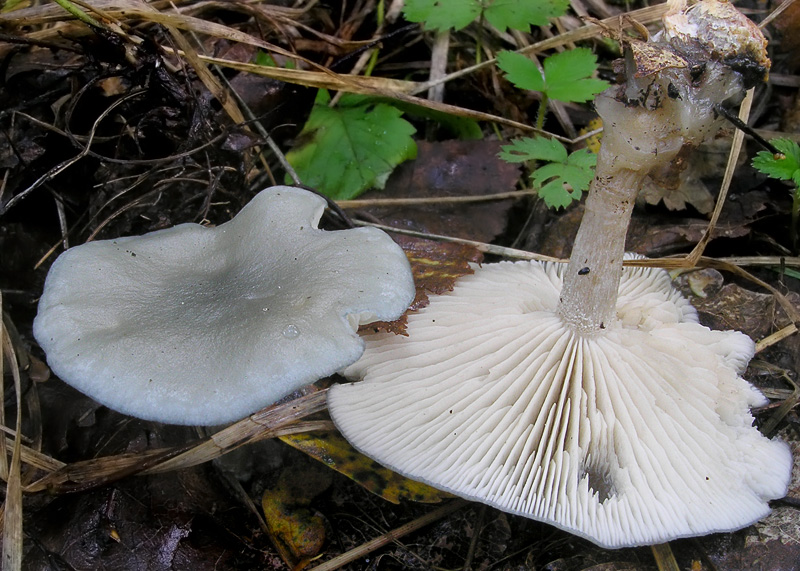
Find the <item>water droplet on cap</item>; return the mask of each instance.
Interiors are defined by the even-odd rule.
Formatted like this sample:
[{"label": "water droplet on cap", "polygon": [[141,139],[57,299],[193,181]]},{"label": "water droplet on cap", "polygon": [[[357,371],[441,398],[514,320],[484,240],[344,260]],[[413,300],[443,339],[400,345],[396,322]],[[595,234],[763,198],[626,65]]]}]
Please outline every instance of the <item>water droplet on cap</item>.
[{"label": "water droplet on cap", "polygon": [[283,336],[289,339],[293,339],[299,337],[300,333],[299,329],[295,325],[291,324],[286,326],[282,332]]}]

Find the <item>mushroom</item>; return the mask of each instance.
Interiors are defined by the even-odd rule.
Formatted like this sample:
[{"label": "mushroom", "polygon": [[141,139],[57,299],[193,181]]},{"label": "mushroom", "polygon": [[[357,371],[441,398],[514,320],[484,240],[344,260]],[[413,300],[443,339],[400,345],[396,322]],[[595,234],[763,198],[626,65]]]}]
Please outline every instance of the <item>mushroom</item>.
[{"label": "mushroom", "polygon": [[[332,418],[345,437],[363,453],[407,476],[509,512],[550,523],[608,548],[660,543],[671,539],[741,528],[768,514],[767,500],[785,495],[793,462],[787,445],[760,435],[749,409],[767,400],[740,376],[755,351],[753,342],[742,333],[713,331],[701,325],[692,306],[672,287],[667,273],[657,269],[623,269],[624,240],[636,193],[648,171],[665,166],[686,145],[696,145],[714,135],[719,125],[713,106],[742,92],[742,75],[724,62],[741,61],[735,53],[720,54],[700,36],[687,47],[666,32],[658,42],[628,50],[628,84],[606,91],[595,102],[606,128],[583,220],[568,265],[531,262],[490,264],[461,279],[452,292],[433,298],[428,307],[408,317],[408,337],[394,338],[382,333],[367,336],[366,354],[344,373],[362,382],[332,386],[327,399]],[[703,0],[700,8],[676,12],[688,27],[715,11]],[[640,72],[647,62],[635,59],[648,51],[662,56],[655,72]],[[769,63],[763,52],[740,54],[760,62],[762,78]],[[710,28],[741,27],[741,19],[725,17]]]},{"label": "mushroom", "polygon": [[140,236],[88,243],[68,250],[52,264],[34,323],[34,335],[46,353],[48,364],[61,379],[105,405],[132,416],[169,423],[214,425],[236,420],[356,361],[364,349],[356,330],[359,324],[398,318],[415,297],[409,262],[400,248],[383,231],[367,228],[328,232],[316,228],[326,203],[323,198],[302,189],[278,186],[261,191],[234,219],[213,229],[190,223]]}]

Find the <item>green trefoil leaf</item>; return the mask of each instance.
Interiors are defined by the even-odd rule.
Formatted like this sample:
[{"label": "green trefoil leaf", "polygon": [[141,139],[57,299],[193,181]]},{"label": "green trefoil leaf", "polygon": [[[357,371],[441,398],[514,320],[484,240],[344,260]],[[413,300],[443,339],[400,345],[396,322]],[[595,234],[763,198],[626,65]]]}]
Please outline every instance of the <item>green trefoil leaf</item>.
[{"label": "green trefoil leaf", "polygon": [[609,86],[607,81],[591,78],[597,68],[597,57],[587,48],[577,48],[572,50],[554,54],[545,59],[543,65],[544,74],[540,72],[535,63],[527,57],[515,52],[500,52],[497,57],[498,66],[505,72],[508,80],[518,88],[545,93],[548,98],[566,102],[586,102]]},{"label": "green trefoil leaf", "polygon": [[501,31],[505,31],[508,28],[528,32],[531,26],[542,26],[548,24],[550,18],[555,18],[564,14],[569,4],[569,0],[494,0],[489,2],[485,10],[485,16],[489,23]]},{"label": "green trefoil leaf", "polygon": [[453,29],[457,31],[465,27],[482,16],[493,26],[504,32],[508,28],[528,32],[531,26],[538,26],[547,24],[550,18],[558,17],[564,14],[569,4],[568,0],[406,0],[403,13],[408,21],[423,23],[426,30],[442,30]]},{"label": "green trefoil leaf", "polygon": [[760,172],[772,178],[780,180],[791,180],[800,188],[800,145],[796,142],[792,140],[784,138],[771,139],[770,143],[783,153],[784,157],[777,157],[768,151],[761,151],[756,154],[752,161],[752,166]]},{"label": "green trefoil leaf", "polygon": [[511,145],[504,145],[499,156],[509,162],[537,161],[546,163],[535,169],[531,176],[534,188],[549,207],[554,208],[566,207],[575,200],[579,200],[582,194],[589,186],[594,175],[594,168],[596,164],[596,156],[585,148],[568,154],[566,148],[558,141],[537,136],[533,138],[524,138],[512,141]]},{"label": "green trefoil leaf", "polygon": [[406,19],[412,22],[424,23],[425,30],[445,30],[451,28],[457,31],[464,28],[480,16],[482,7],[480,3],[475,0],[405,0],[404,13]]}]

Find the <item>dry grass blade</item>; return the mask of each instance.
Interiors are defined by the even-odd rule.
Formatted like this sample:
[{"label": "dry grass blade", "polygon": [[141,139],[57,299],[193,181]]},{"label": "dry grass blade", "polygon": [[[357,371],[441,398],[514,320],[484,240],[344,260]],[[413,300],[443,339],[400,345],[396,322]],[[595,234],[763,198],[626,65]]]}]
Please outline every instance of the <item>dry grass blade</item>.
[{"label": "dry grass blade", "polygon": [[772,414],[768,420],[762,425],[761,429],[764,434],[771,437],[777,426],[786,416],[800,401],[800,386],[792,380],[790,376],[784,372],[782,376],[785,381],[793,387],[792,394],[785,398],[778,407]]},{"label": "dry grass blade", "polygon": [[329,429],[329,421],[297,422],[307,416],[325,409],[326,391],[319,391],[283,404],[271,406],[216,433],[209,439],[197,444],[189,444],[183,447],[149,450],[142,453],[116,455],[67,464],[52,464],[48,466],[43,462],[39,462],[41,469],[53,469],[47,475],[25,487],[25,492],[32,493],[46,490],[55,493],[73,492],[95,487],[133,475],[158,473],[190,467],[212,460],[246,444],[292,432]]},{"label": "dry grass blade", "polygon": [[791,324],[756,342],[755,354],[757,354],[769,347],[776,344],[785,339],[797,333],[798,329],[797,325]]},{"label": "dry grass blade", "polygon": [[205,56],[199,56],[203,61],[232,69],[304,86],[321,88],[357,94],[388,98],[456,116],[500,124],[527,132],[542,132],[548,136],[567,143],[571,142],[570,138],[556,136],[540,131],[529,125],[488,113],[467,109],[414,96],[409,92],[417,92],[420,84],[411,82],[370,76],[355,76],[327,71],[323,72],[270,67]]},{"label": "dry grass blade", "polygon": [[370,207],[405,206],[443,204],[456,204],[484,202],[534,196],[539,192],[533,189],[528,190],[514,191],[509,192],[472,196],[445,196],[421,198],[358,199],[337,201],[337,205],[343,209],[349,209]]},{"label": "dry grass blade", "polygon": [[309,571],[333,571],[366,556],[372,552],[408,534],[418,530],[448,515],[465,506],[468,502],[461,500],[454,500],[448,504],[395,529],[327,561],[320,565],[314,567]]},{"label": "dry grass blade", "polygon": [[245,119],[234,98],[230,97],[223,86],[211,72],[205,62],[202,61],[186,39],[175,26],[165,25],[166,30],[167,29],[202,82],[209,91],[217,100],[231,119],[237,124],[243,124]]},{"label": "dry grass blade", "polygon": [[793,4],[797,0],[784,0],[777,8],[759,23],[759,28],[763,29],[768,25]]},{"label": "dry grass blade", "polygon": [[[114,18],[118,20],[141,20],[220,38],[261,48],[292,59],[303,61],[312,65],[317,65],[296,54],[230,27],[191,16],[158,11],[144,3],[131,0],[101,0],[92,2],[91,7],[105,18]],[[17,27],[32,26],[65,21],[65,12],[60,6],[53,4],[46,4],[7,13],[0,14],[0,22]],[[36,39],[45,39],[49,37],[57,37],[64,31],[59,28],[49,28],[35,34]]]},{"label": "dry grass blade", "polygon": [[[312,394],[281,404],[271,406],[216,433],[208,440],[175,457],[146,470],[144,473],[155,473],[192,466],[209,461],[246,444],[267,438],[278,436],[289,426],[308,416],[324,410],[326,406],[326,391],[319,391]],[[301,430],[310,430],[318,428],[317,424],[302,426]]]},{"label": "dry grass blade", "polygon": [[[52,472],[64,468],[66,464],[34,449],[26,445],[22,445],[20,450],[21,456],[20,455],[21,462],[36,469],[48,472]],[[7,445],[13,446],[13,440],[6,436],[4,439]],[[26,487],[25,491],[28,491]]]},{"label": "dry grass blade", "polygon": [[112,482],[131,475],[137,474],[158,463],[173,457],[187,448],[175,449],[158,449],[132,454],[122,454],[114,456],[97,458],[68,464],[25,487],[25,492],[29,493],[45,491],[56,493],[74,492],[89,489]]},{"label": "dry grass blade", "polygon": [[[701,256],[705,248],[710,241],[726,199],[741,150],[744,139],[744,132],[737,129],[734,134],[732,144],[714,211],[704,234],[690,254],[684,259],[688,267],[694,267]],[[754,96],[754,88],[750,88],[740,106],[739,118],[742,122],[747,123]]]},{"label": "dry grass blade", "polygon": [[[362,221],[353,221],[356,226],[373,226],[387,232],[473,246],[480,251],[513,259],[546,261],[551,262],[566,262],[566,259],[547,256],[524,250],[509,248],[488,243],[447,236],[415,231]],[[699,267],[711,267],[727,269],[739,266],[754,266],[758,267],[769,266],[800,267],[800,257],[768,256],[739,257],[720,258],[701,257],[695,266]],[[338,203],[342,208],[352,208],[364,206],[392,206],[400,204],[423,204],[439,202],[437,198],[429,199],[388,199],[342,201]],[[623,265],[627,267],[649,267],[669,269],[680,269],[686,267],[685,257],[674,258],[646,258],[626,260]],[[508,198],[521,194],[528,194],[528,190],[508,193]],[[497,194],[485,197],[475,197],[489,200],[506,195]],[[389,200],[398,200],[397,204]],[[744,272],[745,277],[751,275]],[[758,280],[759,285],[764,283]]]},{"label": "dry grass blade", "polygon": [[[2,356],[0,356],[0,363],[5,360],[9,365],[11,374],[14,381],[14,388],[16,399],[16,426],[11,463],[8,467],[5,501],[3,507],[3,560],[2,571],[19,571],[22,567],[22,543],[23,515],[21,473],[21,422],[22,408],[20,372],[14,348],[6,329],[4,320],[0,320],[0,339],[2,343]],[[0,365],[0,374],[4,374],[4,367]],[[2,299],[0,295],[0,309],[2,306]]]},{"label": "dry grass blade", "polygon": [[415,82],[388,78],[368,76],[354,76],[347,74],[339,74],[329,71],[314,71],[261,65],[230,60],[208,56],[200,55],[202,61],[231,69],[308,87],[314,87],[367,95],[379,95],[397,93],[409,93],[419,84]]},{"label": "dry grass blade", "polygon": [[387,232],[446,242],[462,244],[474,247],[480,252],[485,253],[518,259],[531,260],[536,260],[544,262],[566,262],[567,260],[552,257],[516,249],[470,240],[441,235],[403,229],[357,220],[353,222],[357,226],[371,226],[383,230]]},{"label": "dry grass blade", "polygon": [[679,567],[669,544],[670,543],[663,543],[665,544],[652,545],[651,549],[659,571],[680,571],[680,567]]}]

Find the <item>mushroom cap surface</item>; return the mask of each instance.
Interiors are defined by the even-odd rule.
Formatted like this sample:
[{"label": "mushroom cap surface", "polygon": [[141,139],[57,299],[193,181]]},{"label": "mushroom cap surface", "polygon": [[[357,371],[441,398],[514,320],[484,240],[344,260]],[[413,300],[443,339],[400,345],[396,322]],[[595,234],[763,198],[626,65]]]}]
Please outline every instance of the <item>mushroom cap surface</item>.
[{"label": "mushroom cap surface", "polygon": [[300,387],[346,367],[361,355],[364,343],[355,332],[359,323],[399,318],[414,298],[414,285],[406,255],[386,234],[371,227],[328,232],[316,229],[326,200],[305,190],[289,187],[273,187],[260,192],[234,219],[213,229],[190,223],[140,236],[87,243],[64,252],[51,266],[34,324],[34,335],[47,355],[48,364],[60,378],[110,408],[141,418],[179,424],[218,424],[237,420],[272,403]]},{"label": "mushroom cap surface", "polygon": [[659,269],[624,269],[615,319],[600,336],[582,337],[568,329],[556,314],[564,265],[504,262],[485,266],[458,281],[453,292],[431,298],[431,305],[409,316],[408,337],[369,334],[364,356],[345,371],[346,376],[364,381],[331,387],[328,398],[332,418],[345,437],[360,451],[408,477],[515,514],[547,522],[609,548],[660,543],[676,538],[742,528],[770,512],[766,501],[786,494],[792,461],[787,445],[761,436],[748,409],[767,400],[739,375],[753,354],[754,343],[743,333],[713,331],[699,324],[694,308],[672,287],[667,273]]}]

